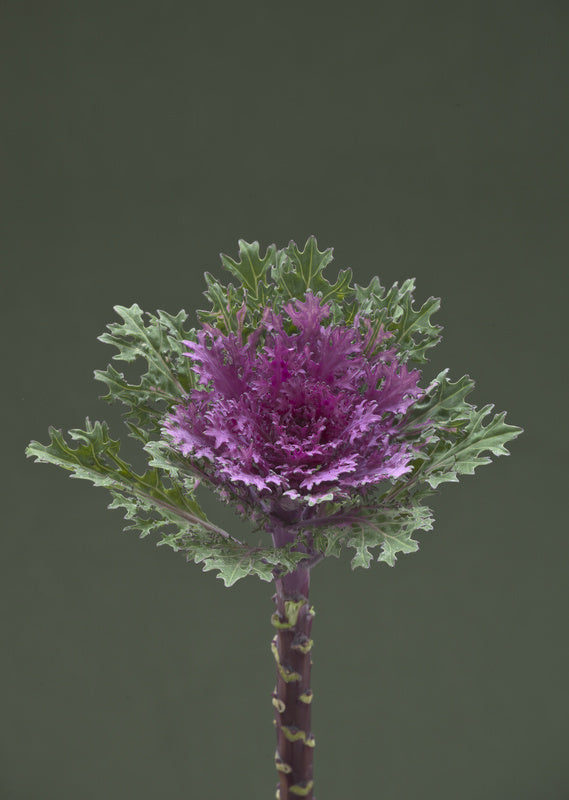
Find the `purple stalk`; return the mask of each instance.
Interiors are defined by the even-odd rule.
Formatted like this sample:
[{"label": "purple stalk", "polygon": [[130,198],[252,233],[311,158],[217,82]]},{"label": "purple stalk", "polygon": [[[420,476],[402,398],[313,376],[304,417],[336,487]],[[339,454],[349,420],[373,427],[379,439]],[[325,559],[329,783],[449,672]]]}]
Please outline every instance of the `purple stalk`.
[{"label": "purple stalk", "polygon": [[[312,640],[310,636],[314,612],[309,603],[310,567],[299,566],[295,571],[275,579],[276,591],[274,597],[276,610],[271,619],[272,624],[277,631],[270,645],[276,662],[276,685],[273,695],[277,744],[275,762],[279,777],[277,800],[290,800],[301,797],[313,800],[313,767],[314,739],[311,728],[311,714],[312,692],[310,682]],[[281,546],[295,536],[283,527],[273,533],[274,546]]]}]

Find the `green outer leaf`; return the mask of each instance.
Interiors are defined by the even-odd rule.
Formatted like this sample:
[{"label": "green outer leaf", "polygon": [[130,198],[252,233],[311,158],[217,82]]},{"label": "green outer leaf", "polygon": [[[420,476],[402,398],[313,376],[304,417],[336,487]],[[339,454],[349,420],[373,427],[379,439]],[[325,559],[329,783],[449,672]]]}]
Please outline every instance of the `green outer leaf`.
[{"label": "green outer leaf", "polygon": [[204,294],[212,306],[212,310],[197,310],[198,319],[202,324],[207,323],[218,329],[226,335],[231,332],[237,332],[237,311],[243,305],[245,294],[242,288],[237,289],[231,284],[224,286],[215,279],[210,273],[206,272],[204,275],[208,289]]},{"label": "green outer leaf", "polygon": [[150,314],[151,323],[147,326],[143,319],[143,312],[136,303],[128,308],[118,305],[113,308],[125,323],[112,323],[107,326],[111,333],[104,333],[97,338],[102,342],[114,345],[120,350],[113,359],[131,362],[142,356],[148,361],[149,369],[148,376],[153,378],[154,387],[162,390],[171,396],[178,396],[186,391],[179,379],[167,357],[173,342],[173,337],[168,341],[168,325],[172,326],[172,321],[176,320],[181,331],[181,324],[188,316],[181,310],[175,319],[161,311],[158,319]]},{"label": "green outer leaf", "polygon": [[71,472],[71,477],[90,480],[94,485],[107,488],[113,498],[109,508],[124,510],[126,520],[131,523],[123,530],[138,530],[143,537],[151,533],[159,533],[162,538],[158,545],[167,544],[177,551],[185,552],[187,559],[203,564],[204,571],[216,569],[227,587],[243,577],[254,574],[266,581],[273,580],[273,569],[288,573],[307,555],[293,552],[290,546],[279,548],[252,547],[239,541],[208,520],[192,493],[196,482],[189,475],[184,475],[177,465],[168,461],[161,442],[151,442],[146,448],[156,466],[140,476],[119,456],[120,441],[110,439],[106,422],[91,423],[87,418],[85,430],[75,429],[69,432],[71,439],[79,444],[75,447],[69,446],[62,432],[50,427],[50,444],[46,446],[33,440],[26,450],[26,455],[40,462],[55,464]]},{"label": "green outer leaf", "polygon": [[129,307],[115,306],[115,310],[124,323],[112,323],[107,326],[109,332],[101,335],[98,339],[119,349],[113,360],[133,362],[140,358],[147,362],[147,369],[141,376],[139,384],[131,383],[110,364],[106,370],[95,370],[95,378],[105,383],[110,391],[102,398],[108,402],[120,401],[128,408],[125,417],[132,436],[146,443],[154,435],[160,435],[160,421],[169,407],[176,403],[194,387],[195,381],[190,359],[183,355],[187,349],[182,340],[194,338],[196,332],[184,330],[184,324],[188,315],[182,310],[175,316],[160,310],[156,315],[146,314],[147,322],[143,318],[144,312],[135,304]]},{"label": "green outer leaf", "polygon": [[110,439],[107,423],[97,421],[93,424],[87,418],[85,430],[75,429],[69,431],[70,438],[79,443],[74,449],[66,441],[61,431],[52,427],[49,429],[51,444],[47,446],[33,440],[26,450],[26,455],[44,463],[53,463],[73,473],[72,477],[90,480],[97,486],[103,486],[117,492],[126,492],[146,501],[150,501],[190,523],[205,526],[217,532],[221,530],[211,524],[188,488],[180,486],[171,477],[171,486],[167,487],[163,484],[160,472],[156,469],[149,470],[142,475],[137,474],[119,455],[120,441]]},{"label": "green outer leaf", "polygon": [[356,548],[356,554],[352,560],[352,569],[361,566],[365,568],[369,567],[372,556],[369,547],[382,546],[377,560],[386,562],[390,566],[394,566],[398,553],[406,553],[415,552],[420,545],[411,537],[414,532],[421,529],[426,530],[432,530],[432,511],[426,507],[416,506],[411,508],[379,509],[375,515],[366,519],[358,535],[348,541],[348,546]]},{"label": "green outer leaf", "polygon": [[431,324],[430,317],[440,306],[440,299],[431,297],[417,311],[413,307],[414,278],[406,280],[401,287],[396,282],[385,294],[378,278],[374,277],[366,288],[356,284],[354,288],[358,311],[372,321],[374,327],[377,331],[381,325],[393,335],[389,344],[397,346],[398,353],[402,360],[411,360],[418,363],[426,363],[426,350],[434,346],[440,341],[442,327]]},{"label": "green outer leaf", "polygon": [[475,382],[467,375],[463,376],[454,383],[447,378],[448,368],[439,373],[426,390],[424,397],[414,404],[408,417],[408,426],[420,424],[430,420],[442,427],[447,426],[457,427],[469,419],[473,406],[464,400],[474,390]]},{"label": "green outer leaf", "polygon": [[395,563],[397,554],[413,552],[418,549],[418,542],[411,538],[414,532],[420,530],[431,530],[433,523],[432,511],[427,507],[416,504],[406,507],[400,506],[390,507],[378,505],[374,509],[368,504],[360,510],[337,515],[337,524],[332,519],[325,533],[317,532],[313,534],[318,547],[326,556],[330,555],[339,556],[342,544],[355,549],[356,553],[351,562],[352,569],[358,567],[369,568],[373,556],[369,548],[382,547],[376,561],[384,561],[392,567]]},{"label": "green outer leaf", "polygon": [[277,259],[272,271],[272,277],[286,299],[303,298],[309,289],[315,293],[322,288],[326,290],[330,289],[330,284],[320,276],[322,271],[333,259],[332,248],[319,252],[315,237],[311,235],[306,244],[304,250],[300,250],[292,240],[285,249],[277,254]]},{"label": "green outer leaf", "polygon": [[333,324],[352,324],[357,312],[369,318],[376,331],[382,324],[392,335],[391,344],[396,344],[402,361],[426,362],[426,350],[439,342],[441,328],[432,324],[430,318],[440,305],[439,298],[429,298],[418,310],[413,307],[414,279],[407,279],[400,288],[396,282],[386,293],[376,276],[367,287],[350,286],[352,274],[350,269],[341,270],[334,285],[324,278],[323,272],[333,259],[332,247],[320,252],[315,237],[311,235],[302,250],[292,240],[286,248],[279,250],[272,244],[263,257],[259,254],[259,242],[248,243],[240,239],[238,261],[221,254],[223,266],[240,282],[238,286],[225,286],[208,273],[205,275],[208,287],[206,295],[212,305],[211,310],[198,310],[199,320],[218,327],[223,333],[238,332],[237,312],[245,303],[247,314],[244,330],[246,335],[259,326],[264,308],[269,305],[279,314],[284,304],[296,298],[303,299],[309,290],[331,305]]},{"label": "green outer leaf", "polygon": [[[412,301],[413,299],[414,279],[410,279],[403,285],[400,303],[402,314],[397,319],[398,325],[393,340],[399,350],[413,353],[413,361],[427,362],[423,352],[428,348],[435,345],[440,339],[440,327],[431,325],[430,316],[440,308],[440,299],[431,297],[417,310],[413,309]],[[412,337],[416,334],[424,334],[424,338],[417,343]]]},{"label": "green outer leaf", "polygon": [[488,452],[496,456],[510,454],[504,444],[518,436],[522,430],[505,422],[505,412],[496,415],[484,426],[483,421],[493,409],[493,405],[487,405],[482,408],[471,412],[470,420],[463,431],[459,432],[454,443],[441,439],[429,455],[429,460],[422,464],[423,477],[432,488],[436,488],[441,482],[458,481],[458,475],[469,475],[474,474],[475,467],[491,463],[489,456],[481,456],[481,453]]},{"label": "green outer leaf", "polygon": [[[231,542],[226,540],[218,544],[217,548],[212,548],[210,543],[203,544],[185,541],[183,537],[177,537],[175,533],[171,539],[166,538],[158,544],[168,544],[176,550],[181,548],[186,554],[187,560],[203,565],[203,571],[219,570],[218,578],[222,579],[227,587],[231,586],[239,580],[250,575],[255,575],[263,581],[268,582],[274,580],[274,570],[277,569],[281,572],[289,572],[295,569],[301,561],[307,557],[305,553],[292,552],[290,546],[280,548],[242,547],[234,547]],[[177,544],[183,542],[182,547]]]},{"label": "green outer leaf", "polygon": [[261,282],[263,282],[269,266],[274,263],[277,248],[274,244],[268,247],[264,257],[259,256],[259,242],[248,243],[243,240],[239,240],[239,261],[235,260],[221,253],[221,259],[225,268],[241,281],[243,285],[254,299],[259,299]]},{"label": "green outer leaf", "polygon": [[338,323],[344,318],[341,306],[353,290],[350,286],[351,269],[341,270],[335,283],[331,284],[322,275],[322,271],[332,259],[332,249],[319,252],[315,237],[310,237],[302,251],[291,241],[285,249],[277,251],[273,244],[268,248],[264,257],[260,256],[258,242],[249,243],[239,240],[240,252],[239,261],[221,254],[222,265],[241,283],[236,288],[231,283],[225,286],[208,273],[205,274],[208,289],[205,294],[212,306],[211,310],[198,310],[198,317],[202,323],[208,323],[216,327],[225,334],[238,331],[237,313],[245,304],[247,311],[247,318],[244,325],[244,334],[248,334],[260,325],[265,307],[271,307],[279,314],[283,305],[295,298],[303,299],[307,290],[318,293],[323,301],[331,305],[333,322]]},{"label": "green outer leaf", "polygon": [[[518,436],[523,430],[505,422],[505,412],[498,413],[484,426],[483,421],[493,409],[493,405],[487,405],[479,410],[463,401],[452,404],[454,399],[466,391],[466,384],[471,383],[466,376],[454,384],[448,383],[444,391],[448,392],[448,405],[436,392],[431,395],[433,417],[448,418],[446,426],[429,425],[423,429],[421,436],[424,440],[421,453],[414,463],[413,471],[398,482],[380,499],[388,504],[396,500],[406,504],[412,496],[416,499],[427,496],[443,482],[458,482],[458,475],[472,475],[476,467],[491,463],[491,458],[481,453],[489,453],[495,456],[510,454],[504,445]],[[453,395],[452,386],[456,390]]]}]

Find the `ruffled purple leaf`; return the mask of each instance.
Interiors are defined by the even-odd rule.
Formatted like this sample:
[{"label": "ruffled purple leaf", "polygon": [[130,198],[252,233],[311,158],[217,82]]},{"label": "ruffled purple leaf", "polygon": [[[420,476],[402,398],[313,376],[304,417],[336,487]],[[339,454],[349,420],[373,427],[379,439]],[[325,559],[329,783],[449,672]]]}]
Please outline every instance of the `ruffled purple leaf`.
[{"label": "ruffled purple leaf", "polygon": [[207,324],[197,335],[197,342],[185,341],[202,389],[196,389],[165,418],[164,429],[172,447],[199,466],[213,485],[235,497],[243,507],[258,507],[261,501],[272,510],[281,508],[282,497],[295,501],[298,518],[323,500],[347,501],[370,484],[396,479],[408,471],[416,450],[403,431],[404,414],[423,393],[418,386],[419,371],[409,369],[398,360],[395,349],[387,347],[390,334],[382,330],[373,332],[367,320],[355,319],[352,326],[325,324],[330,315],[330,307],[308,292],[304,301],[297,300],[285,305],[281,316],[266,308],[261,325],[243,342],[242,319],[238,334],[225,334]]}]

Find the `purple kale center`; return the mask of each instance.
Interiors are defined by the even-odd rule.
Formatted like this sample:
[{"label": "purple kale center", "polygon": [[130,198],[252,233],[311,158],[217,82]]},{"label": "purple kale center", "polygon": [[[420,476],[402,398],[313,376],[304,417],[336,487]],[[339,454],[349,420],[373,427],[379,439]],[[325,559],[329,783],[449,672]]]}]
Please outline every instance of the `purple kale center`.
[{"label": "purple kale center", "polygon": [[352,326],[324,324],[329,318],[330,307],[308,292],[304,301],[294,301],[283,308],[291,323],[285,328],[283,316],[266,309],[261,326],[244,341],[242,333],[226,335],[207,325],[197,334],[198,342],[185,341],[202,389],[197,389],[166,418],[164,428],[173,447],[199,467],[213,485],[240,499],[246,505],[305,510],[327,499],[345,501],[371,484],[399,477],[408,471],[416,450],[401,431],[406,412],[422,393],[417,385],[420,375],[417,370],[409,371],[386,344],[391,335],[381,329],[374,332],[368,320],[356,317]]}]

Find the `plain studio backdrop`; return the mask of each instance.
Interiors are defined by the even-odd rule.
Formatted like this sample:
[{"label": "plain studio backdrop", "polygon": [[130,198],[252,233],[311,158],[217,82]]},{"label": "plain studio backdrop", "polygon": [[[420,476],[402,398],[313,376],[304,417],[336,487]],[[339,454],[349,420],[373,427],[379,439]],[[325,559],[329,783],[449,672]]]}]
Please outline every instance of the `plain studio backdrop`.
[{"label": "plain studio backdrop", "polygon": [[[569,795],[566,488],[567,476],[565,301],[567,289],[569,6],[555,0],[500,2],[239,3],[3,0],[0,7],[3,389],[2,613],[0,796],[3,800],[163,800],[273,797],[275,782],[272,713],[271,586],[252,577],[231,588],[165,547],[122,531],[121,513],[107,511],[108,494],[23,457],[29,439],[47,440],[47,427],[80,428],[86,417],[109,420],[114,438],[126,436],[119,410],[98,399],[105,389],[91,377],[115,352],[96,340],[120,304],[174,312],[205,307],[203,271],[223,277],[218,252],[236,256],[238,238],[281,246],[316,234],[320,248],[334,246],[335,259],[327,274],[349,265],[361,285],[377,274],[385,285],[416,276],[416,300],[441,296],[444,339],[422,371],[426,382],[446,365],[455,379],[467,372],[478,382],[471,401],[508,411],[508,421],[525,429],[504,457],[435,495],[436,529],[419,535],[420,552],[352,573],[348,558],[326,561],[313,572],[315,769],[317,798],[376,797],[387,800],[565,800]],[[232,527],[231,515],[205,498],[213,519]]]}]

